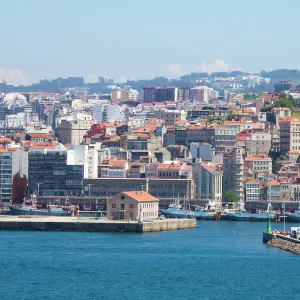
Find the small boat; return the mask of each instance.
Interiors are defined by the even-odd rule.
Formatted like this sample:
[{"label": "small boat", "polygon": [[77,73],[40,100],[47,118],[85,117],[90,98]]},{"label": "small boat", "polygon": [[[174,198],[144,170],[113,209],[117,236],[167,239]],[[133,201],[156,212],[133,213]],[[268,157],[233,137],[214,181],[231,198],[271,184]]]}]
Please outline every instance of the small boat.
[{"label": "small boat", "polygon": [[66,203],[64,206],[58,205],[53,205],[51,204],[47,205],[47,208],[42,208],[38,207],[36,203],[36,198],[34,194],[31,201],[25,200],[24,200],[23,204],[19,206],[15,205],[9,205],[10,214],[13,215],[30,215],[51,216],[73,216],[77,208],[69,203],[67,198]]},{"label": "small boat", "polygon": [[256,213],[250,213],[244,210],[230,211],[228,211],[223,219],[234,221],[266,221],[268,218],[273,219],[275,218],[275,212],[271,211],[271,206],[269,203],[266,211],[262,210],[260,210]]},{"label": "small boat", "polygon": [[198,220],[215,220],[215,214],[216,213],[205,210],[198,206],[195,206],[195,210],[193,211],[190,209],[186,209],[182,208],[182,205],[181,205],[179,200],[175,200],[174,202],[169,205],[168,209],[162,210],[159,211],[165,216],[169,218],[194,218]]},{"label": "small boat", "polygon": [[300,205],[298,208],[298,210],[297,210],[293,213],[289,212],[285,212],[286,220],[288,222],[296,222],[294,223],[300,222]]}]

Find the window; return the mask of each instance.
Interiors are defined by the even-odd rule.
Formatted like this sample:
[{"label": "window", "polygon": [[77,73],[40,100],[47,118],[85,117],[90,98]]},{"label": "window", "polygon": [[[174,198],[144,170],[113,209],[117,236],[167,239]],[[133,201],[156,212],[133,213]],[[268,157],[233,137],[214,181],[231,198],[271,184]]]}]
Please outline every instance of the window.
[{"label": "window", "polygon": [[134,204],[129,204],[129,208],[134,208]]},{"label": "window", "polygon": [[116,208],[116,204],[112,204],[112,208]]}]

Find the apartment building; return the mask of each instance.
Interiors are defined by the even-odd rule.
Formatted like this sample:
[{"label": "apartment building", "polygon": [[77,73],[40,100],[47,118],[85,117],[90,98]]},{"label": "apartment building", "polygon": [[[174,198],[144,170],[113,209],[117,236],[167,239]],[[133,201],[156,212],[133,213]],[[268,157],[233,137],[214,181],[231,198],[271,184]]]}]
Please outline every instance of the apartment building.
[{"label": "apartment building", "polygon": [[29,194],[35,193],[37,197],[42,196],[61,196],[74,195],[78,196],[82,194],[83,188],[84,167],[83,164],[68,165],[67,160],[67,153],[66,149],[62,144],[56,143],[38,143],[32,145],[29,149],[28,178],[28,190]]},{"label": "apartment building", "polygon": [[270,157],[254,156],[249,156],[244,159],[244,167],[253,172],[255,178],[257,178],[257,174],[262,173],[267,173],[265,174],[272,173],[272,160]]},{"label": "apartment building", "polygon": [[243,151],[241,147],[236,147],[224,153],[223,162],[223,199],[226,192],[227,191],[231,190],[235,191],[238,197],[239,197],[239,201],[244,201],[244,186],[243,182],[244,176],[244,162],[242,154]]},{"label": "apartment building", "polygon": [[20,148],[12,148],[4,149],[0,148],[0,203],[6,204],[13,203],[18,203],[22,202],[26,194],[26,190],[28,175],[28,152]]},{"label": "apartment building", "polygon": [[237,135],[237,146],[241,147],[245,150],[244,151],[247,156],[254,156],[260,154],[268,154],[270,151],[272,147],[272,135],[269,133],[262,132],[258,132],[254,133],[252,129],[248,130],[244,130]]},{"label": "apartment building", "polygon": [[210,201],[215,201],[221,203],[222,199],[222,174],[206,163],[202,162],[200,163],[195,163],[193,166],[193,173],[195,193],[195,199]]},{"label": "apartment building", "polygon": [[194,102],[196,104],[201,104],[208,103],[210,99],[210,95],[213,90],[212,88],[209,88],[205,86],[198,86],[190,89],[190,94],[189,92],[190,98],[190,100]]},{"label": "apartment building", "polygon": [[246,194],[245,195],[245,201],[260,201],[260,185],[259,181],[254,179],[251,179],[246,182],[245,187]]},{"label": "apartment building", "polygon": [[59,137],[60,141],[64,144],[68,144],[77,145],[81,144],[85,135],[94,123],[94,121],[91,116],[86,116],[81,119],[74,120],[70,121],[66,120],[61,120],[61,123],[59,129]]},{"label": "apartment building", "polygon": [[190,98],[190,87],[179,87],[178,90],[178,101],[181,102],[185,102],[189,100]]},{"label": "apartment building", "polygon": [[127,133],[120,136],[120,147],[124,149],[125,150],[148,150],[153,151],[161,148],[162,146],[162,138],[154,135],[150,135],[150,136],[146,133],[135,133],[131,134]]},{"label": "apartment building", "polygon": [[279,120],[280,136],[280,151],[283,155],[284,154],[289,151],[293,151],[300,150],[300,120],[299,118],[291,117],[284,117],[286,118],[282,118]]},{"label": "apartment building", "polygon": [[279,181],[274,179],[275,180],[271,180],[267,183],[266,190],[265,188],[266,194],[265,193],[266,198],[265,199],[269,202],[277,201],[281,201],[282,200],[281,196],[282,196],[281,190],[281,186]]},{"label": "apartment building", "polygon": [[164,124],[167,126],[173,126],[179,121],[185,121],[186,119],[186,112],[182,110],[165,110],[163,116]]},{"label": "apartment building", "polygon": [[159,178],[172,179],[187,178],[191,178],[192,176],[192,166],[182,162],[178,161],[164,161],[166,162],[160,164],[158,167],[158,176]]},{"label": "apartment building", "polygon": [[98,177],[105,178],[126,178],[129,167],[127,160],[121,160],[109,158],[104,158],[98,168]]},{"label": "apartment building", "polygon": [[125,119],[125,114],[124,114],[122,109],[119,105],[115,104],[103,103],[105,104],[97,104],[94,106],[93,113],[93,118],[95,123],[110,122],[123,122]]},{"label": "apartment building", "polygon": [[178,97],[178,88],[174,87],[164,86],[153,86],[149,87],[149,86],[143,88],[143,102],[149,103],[156,102],[175,101],[177,101]]}]

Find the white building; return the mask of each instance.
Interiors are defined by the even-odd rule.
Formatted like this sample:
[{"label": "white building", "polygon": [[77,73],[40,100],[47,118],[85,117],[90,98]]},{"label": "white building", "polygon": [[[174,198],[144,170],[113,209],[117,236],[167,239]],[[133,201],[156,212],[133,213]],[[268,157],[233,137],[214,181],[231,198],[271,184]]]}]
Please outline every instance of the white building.
[{"label": "white building", "polygon": [[175,125],[177,121],[185,121],[186,119],[187,114],[186,113],[184,110],[166,110],[165,112],[164,110],[163,116],[165,124],[166,125],[174,126]]},{"label": "white building", "polygon": [[214,90],[211,88],[206,87],[208,86],[198,86],[190,89],[190,100],[194,101],[196,103],[200,103],[198,104],[204,103],[208,103],[211,98],[211,92]]},{"label": "white building", "polygon": [[246,181],[246,192],[245,197],[246,195],[245,201],[260,201],[260,185],[258,181],[258,180],[253,179]]},{"label": "white building", "polygon": [[122,108],[117,105],[111,104],[99,104],[94,106],[94,110],[93,113],[94,119],[97,123],[108,122],[123,121],[125,120],[125,116],[121,109]]},{"label": "white building", "polygon": [[73,145],[68,148],[67,153],[67,165],[83,165],[84,167],[84,178],[89,179],[98,178],[98,169],[99,159],[98,150],[100,150],[100,144],[98,145]]}]

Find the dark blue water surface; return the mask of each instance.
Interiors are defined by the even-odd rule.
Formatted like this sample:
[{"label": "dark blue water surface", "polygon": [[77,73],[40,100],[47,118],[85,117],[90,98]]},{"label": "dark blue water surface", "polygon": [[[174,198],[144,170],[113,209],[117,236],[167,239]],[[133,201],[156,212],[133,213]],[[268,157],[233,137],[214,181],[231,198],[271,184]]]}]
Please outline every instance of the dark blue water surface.
[{"label": "dark blue water surface", "polygon": [[[300,299],[300,257],[284,251],[270,247],[262,243],[262,231],[266,228],[266,223],[230,222],[214,222],[204,221],[198,223],[199,227],[195,229],[166,232],[138,234],[114,233],[56,232],[26,232],[0,231],[0,299],[120,299],[229,299]],[[276,224],[277,229],[281,229],[283,224]]]}]

